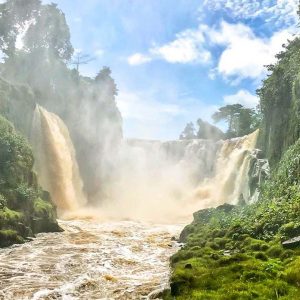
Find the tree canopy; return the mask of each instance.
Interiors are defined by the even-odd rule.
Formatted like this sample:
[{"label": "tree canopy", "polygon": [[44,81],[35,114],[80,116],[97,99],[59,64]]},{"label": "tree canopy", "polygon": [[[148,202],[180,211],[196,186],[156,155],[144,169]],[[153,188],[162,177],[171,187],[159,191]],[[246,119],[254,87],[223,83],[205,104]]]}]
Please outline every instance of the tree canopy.
[{"label": "tree canopy", "polygon": [[258,124],[259,117],[257,112],[253,109],[246,108],[240,104],[231,104],[233,105],[228,105],[218,108],[220,109],[211,116],[215,122],[225,121],[228,125],[228,130],[226,134],[228,138],[237,137],[246,135],[250,133],[257,128]]},{"label": "tree canopy", "polygon": [[195,132],[195,128],[193,123],[191,122],[189,122],[186,126],[183,131],[180,135],[180,139],[183,140],[188,139],[192,139],[196,138]]}]

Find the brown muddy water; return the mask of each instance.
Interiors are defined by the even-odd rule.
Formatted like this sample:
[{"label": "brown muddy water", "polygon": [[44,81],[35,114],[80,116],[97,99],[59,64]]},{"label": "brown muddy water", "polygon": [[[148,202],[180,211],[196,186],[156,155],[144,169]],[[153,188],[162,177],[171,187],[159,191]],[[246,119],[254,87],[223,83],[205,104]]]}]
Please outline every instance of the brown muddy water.
[{"label": "brown muddy water", "polygon": [[66,231],[58,233],[39,234],[33,241],[23,244],[0,250],[0,299],[30,299],[34,300],[47,299],[60,299],[64,300],[83,299],[150,299],[149,295],[154,291],[167,287],[170,272],[169,263],[170,256],[178,250],[178,245],[170,239],[178,234],[184,225],[162,225],[128,221],[100,223],[89,221],[75,220],[77,221],[59,221],[60,225]]}]

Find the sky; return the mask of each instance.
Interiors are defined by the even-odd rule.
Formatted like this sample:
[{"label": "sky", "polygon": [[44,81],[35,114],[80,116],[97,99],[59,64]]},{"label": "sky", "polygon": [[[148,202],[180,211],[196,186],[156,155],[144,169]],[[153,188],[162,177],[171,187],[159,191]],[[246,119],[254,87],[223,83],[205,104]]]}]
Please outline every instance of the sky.
[{"label": "sky", "polygon": [[55,2],[64,11],[70,29],[72,42],[75,49],[95,57],[94,61],[80,68],[82,75],[94,76],[104,66],[109,66],[118,88],[117,104],[123,117],[124,136],[128,138],[137,138],[166,140],[177,139],[186,124],[199,118],[212,122],[211,115],[222,105],[238,103],[253,109],[258,103],[256,93],[267,73],[264,66],[276,62],[275,54],[281,51],[288,39],[292,39],[297,31],[298,18],[297,13],[298,0],[182,0],[57,0],[47,1],[43,3]]}]

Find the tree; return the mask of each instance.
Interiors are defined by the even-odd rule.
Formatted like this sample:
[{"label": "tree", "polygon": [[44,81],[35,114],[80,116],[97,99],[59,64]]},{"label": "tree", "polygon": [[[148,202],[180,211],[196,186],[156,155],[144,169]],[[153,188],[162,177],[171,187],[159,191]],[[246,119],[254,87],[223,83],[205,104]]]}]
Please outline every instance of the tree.
[{"label": "tree", "polygon": [[228,123],[228,127],[227,136],[229,138],[241,136],[249,134],[252,131],[257,128],[258,124],[257,125],[258,120],[257,113],[252,109],[246,108],[239,104],[235,104],[231,105],[227,105],[223,107],[219,108],[219,110],[212,115],[212,117],[216,123],[224,120]]},{"label": "tree", "polygon": [[190,123],[188,123],[183,131],[180,136],[180,138],[181,140],[192,139],[196,138],[194,125],[191,121]]},{"label": "tree", "polygon": [[79,74],[79,66],[82,65],[87,64],[92,61],[96,59],[88,54],[84,54],[80,52],[74,56],[72,62],[71,60],[71,65],[75,65],[77,71]]},{"label": "tree", "polygon": [[109,67],[104,66],[98,73],[95,78],[95,82],[97,85],[99,90],[101,90],[101,95],[102,93],[103,97],[107,97],[109,95],[114,98],[118,93],[118,90],[116,84],[114,80],[111,76],[111,71]]},{"label": "tree", "polygon": [[223,107],[219,108],[219,110],[212,115],[213,120],[216,122],[216,123],[221,121],[224,120],[228,123],[228,133],[233,133],[234,131],[234,123],[236,118],[240,113],[240,112],[243,107],[242,105],[238,104],[235,104],[231,105],[227,105]]},{"label": "tree", "polygon": [[5,55],[9,56],[13,55],[16,49],[16,40],[19,33],[22,28],[23,30],[27,21],[35,19],[38,15],[38,11],[40,11],[41,5],[41,0],[30,0],[26,1],[18,0],[8,0],[0,5],[0,16],[1,14],[0,23],[0,46],[1,50]]},{"label": "tree", "polygon": [[70,33],[66,22],[65,15],[58,9],[56,4],[42,5],[40,0],[10,0],[0,5],[0,48],[7,57],[14,56],[18,51],[22,51],[26,53],[43,54],[49,54],[65,61],[69,60],[73,53],[73,48],[70,41]]},{"label": "tree", "polygon": [[209,123],[202,120],[203,119],[198,119],[197,122],[197,124],[199,128],[197,134],[197,138],[202,139],[220,140],[220,139],[224,138],[225,135],[224,134],[219,128]]}]

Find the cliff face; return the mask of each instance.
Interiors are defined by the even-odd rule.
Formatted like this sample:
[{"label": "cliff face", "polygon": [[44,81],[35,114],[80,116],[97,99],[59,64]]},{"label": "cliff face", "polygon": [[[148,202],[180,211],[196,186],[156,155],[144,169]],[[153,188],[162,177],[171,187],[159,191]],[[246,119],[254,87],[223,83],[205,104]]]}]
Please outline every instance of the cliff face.
[{"label": "cliff face", "polygon": [[0,116],[0,155],[1,159],[0,164],[0,247],[8,246],[13,243],[23,243],[27,237],[30,237],[37,233],[42,232],[59,231],[60,229],[56,221],[56,212],[48,193],[43,191],[38,185],[36,175],[32,170],[34,161],[31,149],[26,140],[19,134],[15,130],[12,124],[4,118]]},{"label": "cliff face", "polygon": [[299,124],[300,108],[300,38],[296,38],[286,46],[286,50],[277,55],[278,61],[275,65],[269,66],[270,75],[264,81],[261,89],[257,90],[260,97],[260,105],[263,117],[262,121],[260,141],[260,148],[263,149],[272,166],[277,164],[285,151],[299,139],[300,135],[300,122]]}]

